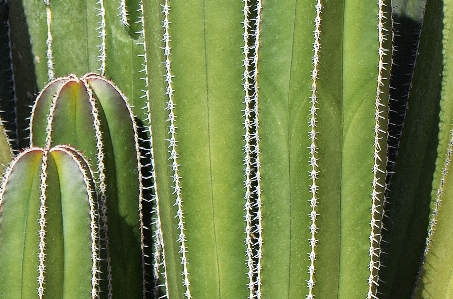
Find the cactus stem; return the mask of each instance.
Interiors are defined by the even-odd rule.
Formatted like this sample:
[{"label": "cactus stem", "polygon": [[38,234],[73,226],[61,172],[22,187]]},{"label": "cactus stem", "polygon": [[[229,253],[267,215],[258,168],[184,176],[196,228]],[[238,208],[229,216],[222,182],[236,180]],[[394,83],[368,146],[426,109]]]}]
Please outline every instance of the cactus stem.
[{"label": "cactus stem", "polygon": [[[426,261],[426,258],[431,246],[432,239],[435,229],[440,208],[442,201],[442,196],[444,191],[444,187],[446,180],[453,153],[453,129],[450,129],[450,138],[447,151],[446,152],[446,156],[444,161],[444,165],[442,169],[442,175],[440,179],[440,183],[436,193],[434,202],[429,223],[428,231],[421,265],[420,264],[420,269],[422,269]],[[420,286],[419,282],[423,273],[419,271],[417,278],[416,286]],[[414,293],[415,294],[417,290],[415,288]],[[453,128],[453,124],[450,126]]]},{"label": "cactus stem", "polygon": [[[89,165],[88,161],[80,154],[77,159],[72,152],[67,148],[63,146],[57,146],[52,149],[52,151],[57,150],[68,153],[68,154],[78,166],[78,169],[83,172],[83,175],[87,192],[90,209],[91,242],[92,262],[92,276],[91,280],[92,286],[91,295],[92,293],[92,298],[97,298],[100,292],[99,285],[99,262],[100,258],[99,254],[98,254],[100,250],[98,242],[100,241],[98,234],[98,225],[96,220],[98,216],[96,207],[95,206],[95,199],[93,196],[94,191],[87,177],[94,177],[93,173],[87,174],[84,167],[79,159],[83,159],[83,163],[86,165]],[[87,169],[91,172],[90,168]]]},{"label": "cactus stem", "polygon": [[307,281],[308,293],[306,297],[308,299],[314,298],[315,272],[315,265],[316,255],[315,248],[318,240],[316,238],[317,227],[316,222],[318,215],[316,211],[318,200],[317,192],[318,188],[317,181],[319,171],[317,163],[318,159],[317,154],[317,148],[316,140],[317,130],[316,132],[317,117],[316,112],[318,108],[317,105],[317,85],[320,48],[320,36],[322,4],[320,0],[318,0],[316,6],[316,16],[314,22],[315,24],[313,50],[313,58],[312,85],[311,89],[312,93],[311,98],[310,119],[309,123],[310,131],[309,136],[311,141],[310,148],[310,160],[309,162],[311,169],[309,174],[311,179],[311,185],[310,190],[311,194],[310,205],[312,209],[310,213],[311,224],[310,227],[311,236],[309,240],[311,250],[309,254],[310,264],[308,268],[309,272],[309,278]]},{"label": "cactus stem", "polygon": [[189,287],[190,283],[189,278],[186,241],[183,208],[183,203],[181,191],[179,169],[177,149],[176,130],[175,122],[176,118],[174,110],[175,104],[173,100],[173,92],[172,79],[171,62],[170,58],[171,54],[170,47],[170,24],[169,17],[170,9],[169,0],[166,0],[162,12],[164,16],[163,25],[164,32],[163,39],[164,42],[165,68],[166,73],[165,78],[167,85],[166,95],[168,96],[168,100],[166,110],[169,110],[169,116],[167,120],[169,123],[169,135],[170,133],[169,146],[170,160],[172,161],[174,192],[176,196],[176,200],[175,204],[178,210],[177,213],[179,233],[178,241],[180,242],[181,262],[183,266],[183,283],[186,290],[185,293],[186,298],[191,298],[192,296]]},{"label": "cactus stem", "polygon": [[381,197],[385,194],[378,189],[383,189],[385,185],[385,169],[381,169],[384,161],[381,161],[382,150],[381,145],[381,140],[385,139],[385,129],[382,128],[388,124],[384,123],[386,118],[382,109],[384,106],[381,96],[384,92],[381,87],[385,86],[384,82],[387,78],[382,77],[387,66],[384,59],[387,54],[384,45],[386,38],[385,28],[384,24],[387,16],[385,15],[384,0],[378,2],[379,7],[378,18],[379,60],[375,106],[374,149],[374,158],[372,190],[372,217],[370,225],[371,230],[370,237],[370,261],[369,265],[370,275],[368,279],[369,289],[367,299],[376,298],[376,288],[379,283],[379,278],[378,273],[380,266],[380,262],[381,247],[380,249],[382,227],[383,211],[382,207],[384,203]]},{"label": "cactus stem", "polygon": [[46,0],[45,2],[46,6],[46,10],[47,30],[47,39],[46,41],[47,49],[46,53],[47,57],[48,79],[50,81],[54,79],[55,73],[54,75],[53,57],[52,46],[53,38],[51,32],[51,28],[52,16],[50,6],[50,0]]},{"label": "cactus stem", "polygon": [[[165,250],[164,246],[159,207],[159,198],[157,190],[156,179],[154,155],[153,144],[153,136],[151,128],[151,111],[149,93],[149,83],[148,62],[146,53],[147,49],[146,42],[145,23],[143,1],[140,1],[139,6],[139,10],[140,16],[139,21],[141,24],[142,30],[140,33],[143,39],[144,40],[138,44],[142,44],[144,55],[140,55],[143,59],[143,71],[144,75],[142,79],[145,83],[145,87],[142,97],[146,99],[146,106],[142,108],[147,111],[148,121],[149,125],[147,129],[149,136],[150,147],[147,149],[150,160],[152,188],[153,190],[151,200],[155,206],[152,212],[152,224],[156,226],[154,233],[154,246],[153,259],[154,288],[153,292],[156,299],[157,297],[159,285],[158,281],[161,276],[164,282],[164,294],[167,294],[168,290],[168,284],[166,272]],[[142,228],[142,246],[144,246],[143,219],[143,213],[140,213]],[[142,262],[144,266],[146,262],[145,251],[142,247]],[[144,294],[146,291],[146,281],[144,278]],[[144,271],[143,276],[145,279],[145,267],[143,267]],[[162,274],[159,267],[163,267],[163,272]],[[144,165],[145,167],[149,165]]]},{"label": "cactus stem", "polygon": [[103,143],[101,129],[101,123],[99,119],[99,114],[91,88],[88,87],[88,84],[85,79],[88,76],[84,76],[82,79],[86,87],[89,97],[90,102],[92,109],[92,113],[94,121],[94,125],[96,138],[97,156],[97,161],[99,178],[100,198],[100,216],[101,222],[100,224],[103,236],[102,236],[104,244],[103,245],[106,251],[107,260],[107,264],[108,298],[112,298],[113,294],[112,277],[112,269],[110,257],[108,227],[107,206],[106,189],[107,191],[104,158]]},{"label": "cactus stem", "polygon": [[99,6],[98,11],[99,11],[98,15],[101,19],[99,23],[99,27],[97,28],[99,36],[101,39],[101,43],[99,46],[99,54],[98,56],[100,63],[99,71],[101,75],[105,75],[106,61],[106,27],[105,12],[104,1],[102,0],[98,0],[98,4]]}]

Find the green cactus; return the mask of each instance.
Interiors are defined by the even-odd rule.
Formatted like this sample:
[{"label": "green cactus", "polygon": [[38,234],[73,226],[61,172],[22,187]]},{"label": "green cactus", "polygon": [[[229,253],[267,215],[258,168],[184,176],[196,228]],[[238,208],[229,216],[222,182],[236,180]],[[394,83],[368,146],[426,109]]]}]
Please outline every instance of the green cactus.
[{"label": "green cactus", "polygon": [[142,276],[145,261],[142,252],[143,241],[141,208],[143,188],[141,184],[137,130],[132,113],[124,95],[110,82],[100,76],[93,74],[88,74],[79,79],[74,76],[58,78],[45,87],[37,99],[33,108],[30,127],[31,145],[44,147],[67,144],[77,148],[86,156],[95,172],[97,187],[100,193],[102,236],[107,251],[109,290],[114,297],[140,297],[144,288]]},{"label": "green cactus", "polygon": [[97,203],[93,177],[86,160],[76,151],[67,147],[60,146],[47,150],[33,147],[18,155],[6,170],[1,189],[0,206],[1,210],[0,263],[5,271],[0,271],[0,293],[2,298],[35,298],[36,296],[54,298],[93,298],[99,295],[99,266],[100,242],[97,228],[98,224]]},{"label": "green cactus", "polygon": [[[13,105],[0,102],[13,148],[25,148],[24,124],[30,115],[29,137],[31,147],[16,157],[5,173],[0,202],[0,269],[8,269],[17,264],[25,265],[12,276],[0,270],[0,294],[8,298],[42,295],[59,298],[79,287],[88,293],[76,297],[141,298],[409,298],[437,298],[450,292],[450,252],[450,204],[451,116],[449,96],[449,2],[428,2],[423,25],[424,0],[394,0],[393,9],[389,0],[376,1],[261,1],[101,0],[37,1],[10,1],[10,32],[1,36],[10,36],[16,98]],[[66,241],[63,205],[58,203],[43,216],[44,195],[72,182],[60,175],[62,161],[85,161],[77,152],[59,144],[75,147],[88,161],[70,167],[83,182],[93,181],[92,186],[80,188],[78,196],[100,194],[95,201],[84,200],[83,231],[92,241],[81,244],[91,267],[91,273],[77,275],[87,281],[68,285],[61,274],[65,269]],[[412,53],[420,50],[409,97],[409,108],[391,97],[406,97],[409,87],[390,92],[390,84],[397,87],[398,71],[411,69],[411,61],[392,69],[391,56],[400,64],[398,35],[409,36],[408,26],[423,28],[419,48],[411,48]],[[7,164],[12,154],[5,137],[4,158],[0,164]],[[6,87],[0,86],[1,96],[13,97]],[[31,96],[41,90],[30,112]],[[22,177],[28,188],[16,188]],[[42,231],[41,235],[23,231]]]}]

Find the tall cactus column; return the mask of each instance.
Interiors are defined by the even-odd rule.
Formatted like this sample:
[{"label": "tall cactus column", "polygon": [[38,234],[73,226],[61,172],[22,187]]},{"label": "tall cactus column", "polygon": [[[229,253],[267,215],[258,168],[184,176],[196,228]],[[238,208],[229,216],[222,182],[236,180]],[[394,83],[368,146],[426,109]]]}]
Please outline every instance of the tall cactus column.
[{"label": "tall cactus column", "polygon": [[[151,92],[151,117],[156,165],[157,189],[159,197],[169,286],[168,293],[169,298],[193,297],[214,298],[243,298],[247,296],[247,273],[245,252],[244,213],[243,118],[243,56],[241,48],[243,44],[242,27],[243,17],[241,1],[168,1],[161,7],[163,33],[161,46],[165,52],[158,65],[164,63],[165,71],[163,79],[154,76],[153,80],[164,80],[164,94]],[[156,88],[162,90],[162,85],[152,82]]]},{"label": "tall cactus column", "polygon": [[98,222],[97,201],[92,173],[83,157],[72,149],[60,146],[47,150],[32,148],[21,153],[9,166],[3,180],[0,196],[0,232],[0,262],[3,268],[9,271],[0,271],[0,294],[2,298],[41,298],[45,297],[62,298],[94,298],[100,295],[100,245],[97,230]]},{"label": "tall cactus column", "polygon": [[262,222],[263,251],[261,281],[263,298],[290,297],[308,297],[373,298],[376,294],[380,251],[379,247],[382,213],[386,148],[385,143],[387,93],[390,64],[389,3],[356,1],[341,2],[291,1],[267,2],[262,5],[258,68],[261,178],[263,215]]}]

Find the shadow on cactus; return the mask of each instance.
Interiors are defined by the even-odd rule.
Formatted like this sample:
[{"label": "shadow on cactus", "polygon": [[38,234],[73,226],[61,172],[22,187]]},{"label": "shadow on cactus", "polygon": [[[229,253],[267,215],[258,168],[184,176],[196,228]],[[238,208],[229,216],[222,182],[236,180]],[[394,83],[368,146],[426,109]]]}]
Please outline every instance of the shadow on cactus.
[{"label": "shadow on cactus", "polygon": [[[53,298],[83,298],[83,292],[91,292],[91,297],[136,298],[143,297],[145,291],[144,278],[145,260],[141,206],[143,190],[137,129],[133,115],[125,97],[111,82],[96,74],[88,74],[79,79],[72,75],[54,80],[48,84],[38,96],[32,111],[30,126],[31,148],[18,156],[10,165],[4,179],[1,200],[2,232],[0,246],[0,265],[18,264],[16,278],[0,279],[0,293],[6,298],[15,298],[36,295],[36,290]],[[90,275],[79,273],[70,268],[88,264],[78,256],[86,251],[84,259],[91,260]],[[79,162],[60,171],[63,159]],[[65,205],[66,201],[83,206],[77,208]],[[91,216],[76,217],[74,210]],[[82,226],[85,230],[73,228],[69,225]],[[59,145],[75,147],[78,152]],[[24,180],[25,187],[18,185],[19,180]],[[79,181],[86,182],[86,187],[81,186]]]}]

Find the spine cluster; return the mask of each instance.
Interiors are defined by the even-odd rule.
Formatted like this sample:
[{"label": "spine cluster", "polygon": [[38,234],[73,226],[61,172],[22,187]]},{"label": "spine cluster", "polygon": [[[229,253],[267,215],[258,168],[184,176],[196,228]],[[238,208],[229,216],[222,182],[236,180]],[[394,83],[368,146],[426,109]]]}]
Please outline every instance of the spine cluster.
[{"label": "spine cluster", "polygon": [[185,227],[183,209],[183,202],[180,181],[178,158],[177,149],[175,103],[173,97],[174,90],[173,87],[173,77],[171,68],[170,25],[170,9],[169,0],[166,0],[162,12],[164,17],[162,25],[164,30],[163,40],[164,42],[164,52],[165,60],[164,64],[165,68],[165,81],[167,85],[166,95],[168,98],[166,109],[169,113],[167,121],[169,124],[169,129],[168,133],[170,137],[169,142],[169,149],[171,165],[173,172],[173,187],[176,198],[175,206],[177,206],[177,214],[179,234],[178,241],[180,244],[181,262],[183,266],[183,284],[185,288],[185,294],[186,298],[192,298],[192,297],[189,287],[190,286],[187,255],[187,251],[185,231]]},{"label": "spine cluster", "polygon": [[381,233],[382,229],[383,208],[384,203],[382,199],[384,193],[386,173],[385,170],[385,163],[381,157],[385,156],[385,147],[382,146],[384,140],[386,140],[386,129],[388,124],[385,114],[385,109],[386,105],[383,101],[382,96],[385,92],[383,88],[387,79],[382,76],[387,66],[385,59],[387,53],[384,45],[387,38],[387,33],[385,27],[386,17],[384,0],[378,1],[378,36],[379,46],[378,50],[379,58],[377,84],[375,103],[374,149],[374,162],[373,171],[372,194],[372,205],[371,209],[372,217],[370,225],[371,230],[370,237],[370,258],[369,267],[370,275],[368,279],[369,288],[367,296],[367,299],[376,298],[376,290],[379,283],[379,279],[378,272],[380,268],[381,247],[380,246],[382,237]]},{"label": "spine cluster", "polygon": [[315,271],[315,265],[316,255],[315,248],[317,243],[316,234],[318,228],[316,223],[317,215],[316,209],[318,202],[317,192],[319,187],[317,184],[318,173],[317,154],[318,147],[316,143],[316,138],[317,132],[316,128],[317,122],[317,104],[318,100],[317,95],[317,83],[318,77],[319,57],[321,45],[320,43],[321,27],[321,19],[322,5],[321,0],[318,0],[316,6],[316,16],[314,21],[315,27],[314,33],[313,54],[312,87],[310,115],[309,127],[310,129],[309,136],[311,143],[309,148],[310,152],[310,174],[311,183],[310,190],[311,194],[310,205],[312,209],[310,213],[311,224],[309,228],[311,233],[311,236],[309,241],[311,250],[309,254],[310,264],[309,269],[309,278],[307,281],[308,293],[306,297],[308,299],[314,299]]},{"label": "spine cluster", "polygon": [[[244,0],[244,17],[243,26],[244,30],[243,37],[244,42],[243,51],[244,58],[243,63],[244,68],[243,83],[245,95],[244,100],[245,107],[244,112],[244,119],[245,133],[244,138],[245,144],[244,148],[245,156],[244,160],[245,170],[245,196],[246,226],[245,230],[246,236],[246,252],[247,258],[249,285],[249,298],[261,298],[261,278],[260,273],[261,269],[262,249],[262,230],[260,172],[260,165],[258,106],[258,85],[257,81],[258,73],[258,58],[261,12],[262,5],[261,1],[257,1],[256,5],[252,5],[250,1]],[[251,19],[252,14],[255,18]]]}]

